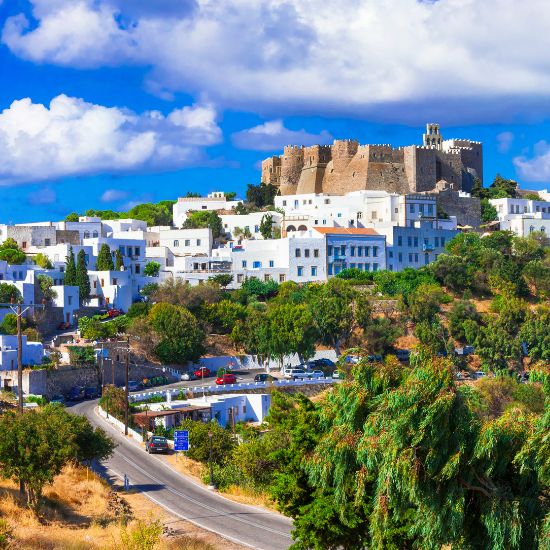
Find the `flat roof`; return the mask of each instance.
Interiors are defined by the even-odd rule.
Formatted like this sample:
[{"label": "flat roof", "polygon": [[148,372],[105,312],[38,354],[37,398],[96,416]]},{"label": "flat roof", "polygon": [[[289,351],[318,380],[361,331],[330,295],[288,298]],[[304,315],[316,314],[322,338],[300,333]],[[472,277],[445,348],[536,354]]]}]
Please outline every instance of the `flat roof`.
[{"label": "flat roof", "polygon": [[378,232],[371,228],[350,228],[328,227],[314,227],[315,230],[323,234],[330,234],[353,235],[362,235],[381,236]]}]

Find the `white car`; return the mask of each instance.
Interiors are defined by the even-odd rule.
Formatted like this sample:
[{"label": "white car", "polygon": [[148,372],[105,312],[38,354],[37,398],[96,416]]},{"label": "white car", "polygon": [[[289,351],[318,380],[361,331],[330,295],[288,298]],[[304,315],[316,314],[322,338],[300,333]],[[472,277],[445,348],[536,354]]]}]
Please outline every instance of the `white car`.
[{"label": "white car", "polygon": [[285,369],[284,373],[284,377],[290,379],[301,379],[308,378],[308,374],[304,369],[296,368],[293,368],[289,369]]},{"label": "white car", "polygon": [[325,376],[324,372],[321,370],[314,370],[312,371],[307,373],[308,377],[308,378],[313,379],[324,378]]},{"label": "white car", "polygon": [[335,379],[340,379],[340,372],[337,370],[335,370],[332,375],[332,378]]}]

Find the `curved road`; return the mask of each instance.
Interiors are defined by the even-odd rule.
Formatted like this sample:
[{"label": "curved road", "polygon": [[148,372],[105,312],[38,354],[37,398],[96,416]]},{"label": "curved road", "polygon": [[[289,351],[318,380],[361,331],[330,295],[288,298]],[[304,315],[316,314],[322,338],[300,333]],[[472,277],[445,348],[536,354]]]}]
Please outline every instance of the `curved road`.
[{"label": "curved road", "polygon": [[125,473],[128,477],[132,488],[138,490],[151,500],[174,515],[220,535],[236,543],[253,548],[264,550],[286,550],[292,542],[290,535],[292,521],[282,515],[257,507],[240,504],[229,500],[175,471],[155,456],[147,454],[139,444],[132,439],[126,437],[94,412],[98,401],[87,401],[72,406],[70,411],[85,415],[94,425],[102,427],[115,442],[117,446],[112,456],[99,466],[105,475],[122,479]]}]

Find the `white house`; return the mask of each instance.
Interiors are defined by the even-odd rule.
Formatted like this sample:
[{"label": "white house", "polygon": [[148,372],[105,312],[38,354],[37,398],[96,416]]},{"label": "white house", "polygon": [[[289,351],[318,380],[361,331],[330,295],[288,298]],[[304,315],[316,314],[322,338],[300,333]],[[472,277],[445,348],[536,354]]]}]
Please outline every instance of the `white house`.
[{"label": "white house", "polygon": [[240,238],[235,233],[235,229],[238,228],[241,230],[241,236],[244,231],[248,231],[253,238],[258,239],[264,239],[260,231],[260,227],[262,220],[266,215],[271,215],[273,222],[273,228],[280,228],[283,217],[281,213],[274,211],[267,212],[255,212],[242,215],[232,214],[222,215],[220,216],[222,221],[224,230],[227,238],[232,239]]},{"label": "white house", "polygon": [[[17,335],[0,335],[0,370],[17,370]],[[22,335],[22,362],[24,366],[41,365],[44,352],[42,343],[38,342],[27,342],[27,335]]]},{"label": "white house", "polygon": [[175,227],[181,228],[187,218],[187,214],[191,211],[198,211],[205,210],[209,211],[226,210],[233,210],[238,204],[243,202],[238,200],[228,201],[223,192],[214,192],[205,197],[180,197],[173,206],[173,222]]},{"label": "white house", "polygon": [[168,248],[174,256],[182,256],[200,254],[204,254],[208,255],[212,249],[213,241],[212,232],[210,228],[187,229],[170,229],[160,228],[158,232],[159,236],[159,246]]},{"label": "white house", "polygon": [[54,285],[51,289],[55,291],[56,296],[52,301],[52,305],[55,307],[59,307],[63,309],[63,318],[65,323],[74,324],[74,314],[79,308],[79,288],[75,286]]},{"label": "white house", "polygon": [[501,230],[508,230],[512,231],[519,236],[524,237],[535,231],[541,231],[550,234],[550,201],[538,200],[507,198],[490,199],[490,203],[496,208]]}]

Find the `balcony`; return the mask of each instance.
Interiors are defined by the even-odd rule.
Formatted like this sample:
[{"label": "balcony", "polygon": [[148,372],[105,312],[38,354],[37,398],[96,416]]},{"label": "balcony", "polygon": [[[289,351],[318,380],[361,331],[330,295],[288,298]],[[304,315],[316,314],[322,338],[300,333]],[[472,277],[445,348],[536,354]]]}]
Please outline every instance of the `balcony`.
[{"label": "balcony", "polygon": [[434,245],[430,244],[423,243],[422,250],[426,252],[434,251],[435,247]]}]

